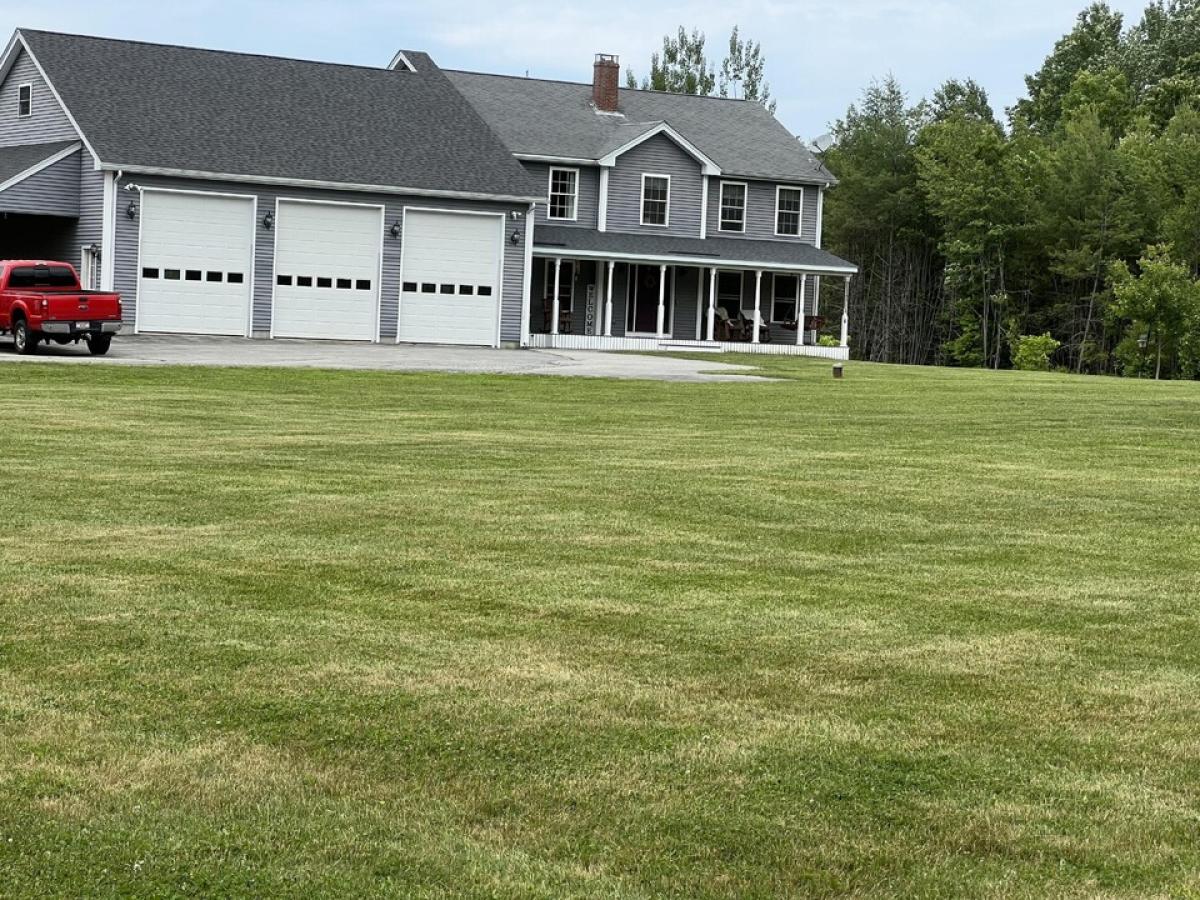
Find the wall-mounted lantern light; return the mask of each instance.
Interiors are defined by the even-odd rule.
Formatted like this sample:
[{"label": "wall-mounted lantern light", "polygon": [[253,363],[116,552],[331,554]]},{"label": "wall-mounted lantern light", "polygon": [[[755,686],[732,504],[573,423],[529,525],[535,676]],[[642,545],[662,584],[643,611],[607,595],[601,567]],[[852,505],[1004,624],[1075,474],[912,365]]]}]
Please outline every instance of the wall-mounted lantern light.
[{"label": "wall-mounted lantern light", "polygon": [[126,208],[126,214],[129,219],[135,219],[137,215],[137,207],[135,201],[131,200]]},{"label": "wall-mounted lantern light", "polygon": [[275,220],[274,212],[268,211],[265,215],[262,223],[265,229],[270,230],[273,228]]},{"label": "wall-mounted lantern light", "polygon": [[514,229],[510,236],[510,241],[513,245],[517,245],[520,243],[522,236],[520,229]]},{"label": "wall-mounted lantern light", "polygon": [[390,233],[393,238],[398,238],[401,233],[401,225],[400,220],[396,220],[393,224],[390,229]]}]

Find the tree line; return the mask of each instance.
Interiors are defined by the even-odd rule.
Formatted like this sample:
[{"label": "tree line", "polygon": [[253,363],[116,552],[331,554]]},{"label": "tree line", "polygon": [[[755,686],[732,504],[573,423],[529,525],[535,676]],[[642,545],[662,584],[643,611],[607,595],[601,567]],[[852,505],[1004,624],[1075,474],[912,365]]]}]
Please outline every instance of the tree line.
[{"label": "tree line", "polygon": [[[1200,378],[1200,13],[1200,0],[1154,0],[1132,27],[1104,2],[1088,6],[1026,82],[1026,96],[999,117],[981,86],[971,80],[949,79],[931,97],[912,102],[894,77],[872,83],[833,127],[835,142],[823,160],[841,182],[825,196],[824,247],[861,266],[851,294],[852,353],[858,358],[884,362],[968,366],[1041,368],[1147,377]],[[712,94],[715,86],[695,73],[714,71],[703,57],[703,36],[681,30],[655,58],[645,87]],[[734,33],[733,47],[754,52],[756,94],[749,99],[768,100],[761,49]]]}]

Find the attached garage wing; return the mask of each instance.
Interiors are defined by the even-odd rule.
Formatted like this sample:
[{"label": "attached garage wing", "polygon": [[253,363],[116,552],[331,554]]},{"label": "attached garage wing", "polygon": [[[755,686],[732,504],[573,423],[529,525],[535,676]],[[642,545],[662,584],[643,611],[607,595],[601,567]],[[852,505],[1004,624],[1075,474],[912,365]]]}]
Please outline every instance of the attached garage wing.
[{"label": "attached garage wing", "polygon": [[142,193],[136,327],[137,331],[249,336],[252,287],[252,265],[255,228],[255,203],[253,198],[213,194],[147,190]]},{"label": "attached garage wing", "polygon": [[273,337],[318,338],[373,341],[377,336],[383,230],[383,208],[344,203],[279,200],[276,219],[275,278],[272,331]]},{"label": "attached garage wing", "polygon": [[402,237],[403,245],[398,341],[497,346],[499,342],[499,318],[502,272],[503,215],[477,214],[410,209],[405,212]]}]

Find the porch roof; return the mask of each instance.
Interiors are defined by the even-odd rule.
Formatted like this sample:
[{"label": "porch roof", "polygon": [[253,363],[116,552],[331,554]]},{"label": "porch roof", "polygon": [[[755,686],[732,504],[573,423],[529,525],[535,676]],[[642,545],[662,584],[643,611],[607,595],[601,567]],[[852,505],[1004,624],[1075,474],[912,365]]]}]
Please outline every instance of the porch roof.
[{"label": "porch roof", "polygon": [[0,148],[0,211],[7,213],[46,216],[77,217],[79,213],[80,141],[32,144]]},{"label": "porch roof", "polygon": [[638,233],[602,232],[577,227],[537,225],[534,234],[534,253],[541,256],[602,259],[704,267],[798,271],[819,274],[854,275],[859,271],[856,266],[808,243],[737,238],[688,238]]},{"label": "porch roof", "polygon": [[70,148],[77,149],[81,146],[77,140],[63,142],[32,144],[0,148],[0,192],[23,180],[46,166]]}]

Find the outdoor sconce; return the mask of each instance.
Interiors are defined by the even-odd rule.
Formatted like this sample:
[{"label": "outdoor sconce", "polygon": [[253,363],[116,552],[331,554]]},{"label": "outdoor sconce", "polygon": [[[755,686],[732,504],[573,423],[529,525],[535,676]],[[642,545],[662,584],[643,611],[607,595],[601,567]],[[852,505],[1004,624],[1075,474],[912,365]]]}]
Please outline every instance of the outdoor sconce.
[{"label": "outdoor sconce", "polygon": [[137,209],[135,201],[131,200],[125,210],[127,217],[132,220],[136,218],[137,213]]},{"label": "outdoor sconce", "polygon": [[514,229],[510,236],[510,241],[514,246],[520,243],[522,235],[519,229]]},{"label": "outdoor sconce", "polygon": [[262,223],[265,229],[270,230],[273,228],[275,219],[273,211],[268,211],[265,215]]},{"label": "outdoor sconce", "polygon": [[390,229],[390,233],[393,238],[399,238],[401,231],[401,224],[399,220],[396,220],[393,224]]}]

